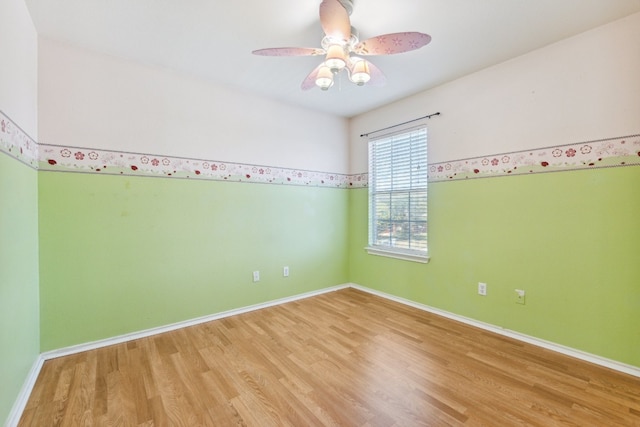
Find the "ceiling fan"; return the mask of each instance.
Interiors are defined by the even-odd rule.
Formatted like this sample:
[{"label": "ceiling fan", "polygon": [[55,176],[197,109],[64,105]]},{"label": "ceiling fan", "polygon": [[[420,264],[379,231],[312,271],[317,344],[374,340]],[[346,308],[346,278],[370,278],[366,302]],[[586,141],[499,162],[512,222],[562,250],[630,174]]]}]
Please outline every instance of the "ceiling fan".
[{"label": "ceiling fan", "polygon": [[360,41],[356,29],[351,26],[349,17],[353,9],[353,0],[323,0],[319,7],[320,22],[325,35],[321,42],[321,48],[286,47],[282,48],[270,48],[255,50],[253,54],[265,56],[316,56],[325,55],[325,60],[304,79],[301,85],[302,90],[308,90],[316,86],[323,90],[327,90],[333,85],[335,76],[343,70],[347,70],[350,81],[359,86],[366,84],[381,85],[385,83],[386,79],[384,75],[375,65],[360,56],[385,55],[401,53],[418,49],[431,42],[431,36],[418,32],[406,32],[381,35]]}]

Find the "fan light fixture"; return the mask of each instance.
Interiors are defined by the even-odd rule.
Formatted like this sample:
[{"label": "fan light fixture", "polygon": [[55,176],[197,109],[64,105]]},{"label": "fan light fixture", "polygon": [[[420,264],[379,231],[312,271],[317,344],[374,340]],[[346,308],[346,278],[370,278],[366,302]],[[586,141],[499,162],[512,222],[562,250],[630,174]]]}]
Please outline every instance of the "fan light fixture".
[{"label": "fan light fixture", "polygon": [[324,65],[330,68],[333,73],[337,73],[343,69],[346,65],[346,56],[344,46],[337,44],[332,44],[328,46],[326,58]]},{"label": "fan light fixture", "polygon": [[354,83],[359,86],[363,85],[369,81],[371,77],[369,69],[368,62],[359,58],[355,60],[352,66],[350,76],[350,80]]},{"label": "fan light fixture", "polygon": [[325,60],[310,73],[302,83],[301,88],[305,91],[317,86],[324,91],[328,90],[334,83],[335,76],[343,70],[347,70],[350,81],[359,86],[384,84],[386,79],[384,75],[374,64],[360,57],[352,56],[352,54],[363,56],[398,54],[418,49],[431,42],[431,37],[427,34],[416,32],[408,32],[385,34],[360,41],[356,30],[351,26],[350,17],[353,7],[353,0],[322,0],[319,9],[320,20],[325,36],[321,42],[321,48],[288,47],[284,48],[271,48],[255,50],[253,54],[265,56],[312,56],[325,55]]},{"label": "fan light fixture", "polygon": [[334,79],[333,81],[334,73],[325,63],[318,71],[316,79],[314,83],[324,91],[328,90],[333,84]]}]

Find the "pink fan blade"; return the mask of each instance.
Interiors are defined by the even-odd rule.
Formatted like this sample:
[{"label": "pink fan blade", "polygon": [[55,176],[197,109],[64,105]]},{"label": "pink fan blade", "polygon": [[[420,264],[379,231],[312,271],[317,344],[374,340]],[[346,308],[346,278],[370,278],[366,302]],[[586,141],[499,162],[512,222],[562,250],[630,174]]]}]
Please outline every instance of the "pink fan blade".
[{"label": "pink fan blade", "polygon": [[286,47],[281,48],[269,48],[256,50],[251,52],[256,55],[267,56],[309,56],[324,55],[325,53],[324,49],[314,48],[287,47]]},{"label": "pink fan blade", "polygon": [[319,8],[320,19],[323,30],[325,32],[326,36],[340,40],[348,41],[351,36],[351,26],[348,12],[338,0],[323,0]]},{"label": "pink fan blade", "polygon": [[320,69],[324,64],[325,63],[322,63],[316,67],[304,80],[301,85],[301,89],[304,90],[308,90],[313,88],[316,87],[316,78],[318,73]]},{"label": "pink fan blade", "polygon": [[357,44],[352,51],[359,55],[386,55],[402,53],[418,49],[428,44],[431,40],[431,36],[418,32],[406,32],[402,33],[395,33],[382,35],[365,40]]}]

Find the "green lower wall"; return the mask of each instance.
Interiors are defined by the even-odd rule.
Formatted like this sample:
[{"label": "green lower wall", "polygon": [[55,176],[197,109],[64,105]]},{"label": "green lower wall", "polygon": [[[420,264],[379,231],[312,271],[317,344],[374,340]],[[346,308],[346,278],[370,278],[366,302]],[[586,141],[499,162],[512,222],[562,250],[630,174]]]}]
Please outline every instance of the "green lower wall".
[{"label": "green lower wall", "polygon": [[[367,190],[351,190],[350,195],[350,269],[349,278],[352,282],[444,310],[625,363],[640,367],[640,191],[640,166],[434,183],[429,187],[429,240],[431,261],[427,265],[368,255],[363,249],[367,242]],[[515,304],[515,289],[526,290],[525,305]],[[477,282],[488,283],[488,295],[483,297],[477,294]]]},{"label": "green lower wall", "polygon": [[3,153],[0,153],[0,420],[6,420],[25,380],[39,353],[38,241],[38,213],[37,172]]},{"label": "green lower wall", "polygon": [[[190,180],[48,172],[39,172],[40,204],[41,346],[44,351],[111,337],[341,284],[348,281],[347,226],[348,190]],[[252,283],[253,270],[260,270],[261,282]],[[288,279],[281,276],[284,265],[291,267]]]},{"label": "green lower wall", "polygon": [[[640,227],[636,226],[640,213],[640,166],[435,183],[430,186],[429,217],[430,263],[425,265],[365,254],[367,230],[367,189],[353,190],[49,172],[36,172],[4,156],[0,173],[11,176],[12,186],[2,184],[2,201],[2,343],[15,342],[25,350],[2,353],[4,365],[23,370],[15,376],[13,398],[37,352],[37,264],[36,223],[39,209],[41,351],[107,338],[344,283],[353,282],[464,316],[640,367]],[[21,311],[21,338],[13,338],[15,310]],[[3,236],[28,236],[18,251]],[[526,290],[526,305],[515,304],[515,288]],[[488,296],[476,295],[479,280],[488,283]],[[261,270],[261,282],[251,282],[251,271]],[[291,268],[290,278],[281,277],[284,264]],[[15,281],[26,282],[24,289],[9,285]],[[34,188],[39,188],[39,205],[33,196]],[[14,377],[14,368],[2,374]]]}]

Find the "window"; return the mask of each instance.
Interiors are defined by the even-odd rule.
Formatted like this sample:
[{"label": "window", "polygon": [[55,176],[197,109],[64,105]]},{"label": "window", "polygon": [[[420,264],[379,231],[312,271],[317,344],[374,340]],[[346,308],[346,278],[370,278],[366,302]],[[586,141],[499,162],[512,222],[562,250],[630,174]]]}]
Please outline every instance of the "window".
[{"label": "window", "polygon": [[366,249],[370,254],[387,256],[421,262],[428,262],[427,240],[427,127],[421,127],[369,140],[369,245]]}]

